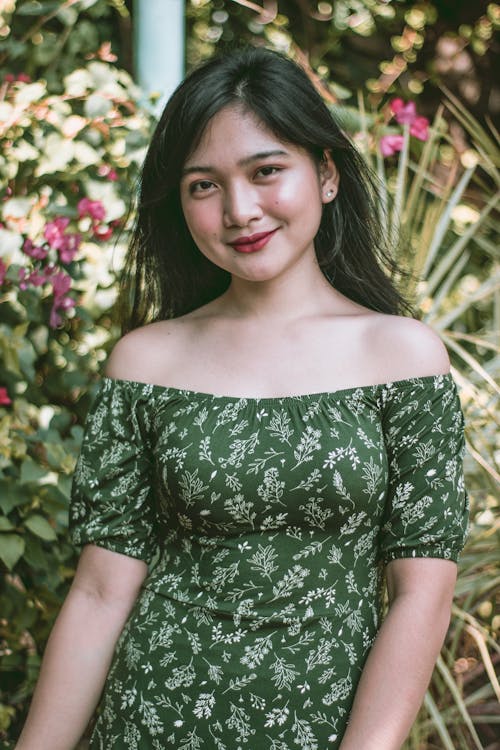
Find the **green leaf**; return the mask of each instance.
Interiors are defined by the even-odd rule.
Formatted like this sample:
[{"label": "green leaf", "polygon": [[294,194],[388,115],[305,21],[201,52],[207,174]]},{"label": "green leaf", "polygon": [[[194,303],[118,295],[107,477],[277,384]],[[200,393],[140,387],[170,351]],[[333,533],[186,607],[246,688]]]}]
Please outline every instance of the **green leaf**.
[{"label": "green leaf", "polygon": [[22,462],[20,480],[21,484],[24,484],[32,482],[38,483],[41,479],[45,479],[47,475],[47,470],[34,462],[31,458],[27,458]]},{"label": "green leaf", "polygon": [[28,494],[20,488],[15,485],[12,481],[2,481],[0,484],[0,507],[6,515],[15,507],[26,504],[30,502],[30,498]]},{"label": "green leaf", "polygon": [[26,539],[26,548],[24,554],[24,558],[27,564],[34,568],[36,570],[49,570],[50,566],[53,562],[53,561],[47,554],[38,538],[34,537]]},{"label": "green leaf", "polygon": [[30,516],[24,521],[24,525],[35,535],[47,541],[55,541],[57,537],[56,533],[47,520],[43,516],[35,514]]},{"label": "green leaf", "polygon": [[66,452],[61,444],[51,443],[46,443],[45,445],[47,461],[51,468],[55,470],[60,470],[61,467],[68,454]]},{"label": "green leaf", "polygon": [[0,516],[0,532],[3,531],[10,531],[14,529],[15,527],[6,516]]},{"label": "green leaf", "polygon": [[4,533],[0,535],[0,559],[2,560],[9,570],[12,570],[25,551],[25,542],[24,538],[17,534]]}]

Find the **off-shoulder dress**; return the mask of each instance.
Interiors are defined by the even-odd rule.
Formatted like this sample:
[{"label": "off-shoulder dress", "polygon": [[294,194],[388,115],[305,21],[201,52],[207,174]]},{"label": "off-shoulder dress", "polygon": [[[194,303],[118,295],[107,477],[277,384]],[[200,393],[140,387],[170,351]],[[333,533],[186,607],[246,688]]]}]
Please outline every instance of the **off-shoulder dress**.
[{"label": "off-shoulder dress", "polygon": [[148,562],[150,570],[118,642],[103,693],[91,742],[91,750],[297,750],[334,750],[340,744],[361,671],[380,624],[384,565],[397,558],[432,557],[456,561],[466,536],[468,503],[463,476],[464,424],[457,388],[450,373],[299,396],[252,398],[228,396],[103,377],[91,408],[73,481],[69,526],[75,545],[91,543]]}]

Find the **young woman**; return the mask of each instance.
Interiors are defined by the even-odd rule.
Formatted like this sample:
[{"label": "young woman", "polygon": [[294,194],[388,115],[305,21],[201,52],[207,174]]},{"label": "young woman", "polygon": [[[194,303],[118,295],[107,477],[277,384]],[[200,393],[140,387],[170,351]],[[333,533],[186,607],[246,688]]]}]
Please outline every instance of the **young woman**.
[{"label": "young woman", "polygon": [[[144,165],[136,226],[121,295],[130,308],[126,334],[113,351],[91,412],[74,480],[70,520],[73,540],[83,548],[75,579],[49,641],[35,697],[17,750],[69,750],[75,746],[100,700],[92,750],[198,749],[327,750],[399,750],[417,713],[448,626],[459,551],[464,541],[468,503],[462,476],[463,418],[447,354],[437,334],[415,319],[389,279],[370,174],[301,69],[284,57],[263,49],[239,52],[210,62],[193,72],[172,96],[157,127]],[[390,607],[381,622],[384,578]]]}]

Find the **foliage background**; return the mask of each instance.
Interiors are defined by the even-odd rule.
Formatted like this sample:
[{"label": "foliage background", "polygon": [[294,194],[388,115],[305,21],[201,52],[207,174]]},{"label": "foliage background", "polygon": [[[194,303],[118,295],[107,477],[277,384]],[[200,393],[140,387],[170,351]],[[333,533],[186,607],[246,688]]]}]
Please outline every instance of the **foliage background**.
[{"label": "foliage background", "polygon": [[[78,559],[66,535],[69,486],[85,417],[102,363],[119,333],[112,311],[116,281],[127,238],[129,200],[154,122],[133,80],[133,5],[122,0],[0,0],[0,281],[0,683],[0,746],[11,747],[21,728],[48,634],[69,586]],[[500,297],[497,233],[499,143],[493,122],[500,111],[500,93],[493,72],[498,49],[499,4],[461,0],[344,0],[314,3],[302,0],[256,3],[246,0],[190,0],[186,3],[188,68],[219,50],[242,43],[264,44],[287,52],[301,61],[376,170],[387,195],[398,210],[389,216],[388,232],[404,231],[400,258],[420,279],[408,289],[423,319],[439,331],[448,346],[467,421],[467,481],[472,507],[471,537],[462,559],[452,625],[425,702],[407,748],[500,748],[495,736],[500,722],[498,678],[499,525],[498,521]],[[417,100],[418,111],[433,121],[430,138],[423,144],[392,119],[388,104],[394,96]],[[379,151],[381,135],[403,134],[402,151],[384,161]],[[60,326],[49,325],[54,308],[63,317]],[[54,275],[61,274],[67,287],[58,294]],[[81,199],[94,201],[85,213]]]}]

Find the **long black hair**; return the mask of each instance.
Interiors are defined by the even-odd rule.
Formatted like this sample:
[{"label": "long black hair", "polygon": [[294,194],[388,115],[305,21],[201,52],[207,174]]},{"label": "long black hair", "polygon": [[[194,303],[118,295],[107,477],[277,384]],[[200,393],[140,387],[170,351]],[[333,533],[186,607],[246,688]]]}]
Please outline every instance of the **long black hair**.
[{"label": "long black hair", "polygon": [[377,192],[375,181],[365,161],[339,126],[302,68],[283,55],[261,48],[246,48],[211,60],[190,73],[171,96],[156,127],[142,170],[135,225],[122,277],[119,300],[123,329],[127,331],[154,320],[176,317],[197,308],[222,294],[229,286],[230,274],[209,261],[197,248],[186,226],[180,200],[181,173],[186,160],[196,147],[210,119],[226,106],[238,104],[256,115],[279,139],[305,149],[319,165],[326,149],[331,153],[340,176],[337,198],[324,206],[321,223],[314,243],[319,266],[331,284],[350,299],[373,310],[391,314],[411,313],[410,306],[397,289],[390,277],[399,271],[386,247],[378,218]]}]

